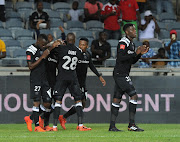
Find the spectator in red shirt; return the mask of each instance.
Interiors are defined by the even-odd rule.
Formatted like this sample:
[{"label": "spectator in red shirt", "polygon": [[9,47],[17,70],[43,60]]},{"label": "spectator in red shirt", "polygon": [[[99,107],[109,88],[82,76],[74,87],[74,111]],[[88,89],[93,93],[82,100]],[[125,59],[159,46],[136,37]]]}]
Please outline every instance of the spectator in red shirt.
[{"label": "spectator in red shirt", "polygon": [[100,20],[101,8],[102,10],[103,4],[100,2],[95,1],[97,0],[87,0],[89,1],[85,3],[84,9],[85,21],[94,20]]},{"label": "spectator in red shirt", "polygon": [[102,20],[104,20],[104,32],[106,32],[108,36],[108,39],[120,39],[120,26],[118,22],[118,20],[120,16],[120,9],[118,5],[116,5],[116,1],[118,0],[109,0],[109,2],[103,6],[103,8],[101,14]]},{"label": "spectator in red shirt", "polygon": [[[122,35],[126,35],[125,34],[123,30],[123,26],[128,23],[130,23],[134,24],[136,28],[136,34],[138,39],[138,27],[141,28],[141,19],[139,11],[139,8],[137,3],[136,0],[121,0],[119,3],[120,8],[122,13],[122,17],[121,32]],[[138,17],[138,21],[139,25],[137,26],[137,19]]]}]

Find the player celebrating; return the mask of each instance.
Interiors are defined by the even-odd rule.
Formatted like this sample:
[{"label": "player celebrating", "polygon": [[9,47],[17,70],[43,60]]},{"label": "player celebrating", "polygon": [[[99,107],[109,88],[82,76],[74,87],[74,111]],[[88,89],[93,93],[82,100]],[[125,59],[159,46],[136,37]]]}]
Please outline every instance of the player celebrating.
[{"label": "player celebrating", "polygon": [[138,96],[129,76],[130,68],[131,70],[131,65],[135,63],[140,59],[141,55],[147,53],[149,49],[144,46],[138,47],[136,51],[135,52],[135,47],[132,39],[136,37],[136,33],[135,26],[132,24],[126,24],[123,28],[124,31],[126,35],[126,37],[124,37],[120,40],[118,45],[117,48],[117,55],[116,64],[114,68],[113,75],[115,82],[115,88],[113,100],[111,110],[111,119],[110,124],[109,131],[122,131],[115,127],[116,118],[117,118],[121,100],[123,94],[126,93],[130,96],[129,107],[129,123],[128,130],[131,131],[145,131],[135,125],[135,117],[137,102]]},{"label": "player celebrating", "polygon": [[[82,93],[82,99],[83,109],[85,106],[85,104],[87,97],[86,80],[88,65],[92,71],[98,76],[104,87],[106,84],[106,83],[102,76],[99,74],[97,70],[93,64],[90,53],[87,51],[88,45],[88,39],[86,38],[81,38],[79,41],[79,47],[82,51],[81,59],[78,62],[76,70],[77,75],[79,84],[80,84],[80,88]],[[72,115],[76,113],[76,109],[74,105],[66,114],[62,115],[60,115],[59,120],[61,125],[63,129],[66,129],[65,125],[66,121],[67,118]],[[78,126],[77,129],[79,128]]]},{"label": "player celebrating", "polygon": [[[42,34],[40,34],[37,40],[37,42],[29,47],[26,52],[27,56],[27,60],[28,66],[31,71],[30,76],[30,90],[31,94],[30,98],[33,99],[33,109],[32,107],[33,113],[33,118],[35,125],[35,130],[33,131],[41,132],[45,132],[39,125],[39,108],[41,100],[41,98],[42,96],[44,109],[48,109],[50,107],[51,101],[51,97],[50,88],[47,80],[46,75],[45,58],[49,55],[50,52],[54,47],[59,45],[59,43],[56,43],[51,46],[53,47],[45,50],[43,47],[47,44],[48,40],[46,35]],[[28,127],[29,130],[32,131],[32,127],[30,128]],[[25,116],[25,120],[27,124],[29,124],[31,123],[27,123],[26,118]],[[46,128],[49,129],[49,126]]]},{"label": "player celebrating", "polygon": [[72,33],[68,33],[67,38],[67,45],[62,45],[55,49],[58,53],[59,64],[58,65],[58,75],[56,81],[56,83],[54,89],[54,93],[55,105],[54,112],[53,131],[57,131],[57,122],[60,114],[60,110],[62,102],[63,97],[66,90],[68,88],[71,94],[74,98],[75,102],[75,108],[77,113],[78,119],[79,132],[80,131],[85,131],[89,130],[88,128],[83,126],[82,119],[83,112],[82,111],[82,106],[80,89],[77,77],[76,71],[76,67],[78,60],[81,56],[81,51],[74,45],[75,41],[75,35]]}]

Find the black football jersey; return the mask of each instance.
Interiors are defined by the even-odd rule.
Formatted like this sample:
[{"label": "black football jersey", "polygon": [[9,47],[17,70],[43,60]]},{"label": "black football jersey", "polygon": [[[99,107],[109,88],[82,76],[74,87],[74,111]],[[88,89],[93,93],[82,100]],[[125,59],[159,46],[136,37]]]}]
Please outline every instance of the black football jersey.
[{"label": "black football jersey", "polygon": [[81,57],[78,61],[77,67],[76,70],[78,79],[80,86],[80,87],[84,87],[85,85],[86,80],[87,72],[88,67],[90,67],[91,70],[99,77],[100,75],[97,70],[93,64],[91,57],[91,55],[87,50],[86,52],[82,52],[81,55]]},{"label": "black football jersey", "polygon": [[58,56],[57,52],[53,51],[55,50],[53,49],[48,56],[46,60],[46,65],[47,79],[51,88],[53,88],[55,84],[56,80],[56,71],[58,64]]},{"label": "black football jersey", "polygon": [[55,48],[55,51],[58,52],[58,74],[57,79],[64,80],[75,80],[73,79],[77,78],[76,69],[77,63],[81,56],[81,50],[79,48],[72,44],[68,44],[66,45],[61,45]]},{"label": "black football jersey", "polygon": [[[38,66],[37,66],[33,69],[31,70],[30,77],[31,81],[40,82],[44,80],[46,80],[46,68],[45,64],[46,60],[44,59],[43,59]],[[31,62],[33,63],[37,61],[39,59],[43,52],[43,50],[40,50],[42,49],[36,47],[35,45],[31,45],[31,47],[30,45],[26,51],[27,61],[27,62]]]},{"label": "black football jersey", "polygon": [[129,74],[131,67],[132,64],[136,63],[141,56],[140,53],[138,56],[135,51],[135,47],[134,43],[130,41],[127,37],[123,37],[119,42],[118,46],[117,47],[117,55],[116,64],[114,68],[114,73],[119,74],[123,76],[129,75]]}]

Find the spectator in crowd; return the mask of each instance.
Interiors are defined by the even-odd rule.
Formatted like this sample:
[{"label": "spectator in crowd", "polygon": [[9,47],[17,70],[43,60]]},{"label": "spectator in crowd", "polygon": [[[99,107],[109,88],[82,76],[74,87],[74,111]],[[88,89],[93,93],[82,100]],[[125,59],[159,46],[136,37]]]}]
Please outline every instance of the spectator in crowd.
[{"label": "spectator in crowd", "polygon": [[82,18],[81,14],[82,16],[82,14],[80,10],[78,10],[78,5],[79,5],[78,1],[74,1],[72,4],[72,9],[68,11],[70,12],[67,14],[68,19],[72,21],[79,21],[77,20],[83,21]]},{"label": "spectator in crowd", "polygon": [[101,11],[103,6],[104,5],[100,2],[95,1],[97,0],[89,0],[86,2],[85,3],[84,9],[85,21],[94,20],[100,20]]},{"label": "spectator in crowd", "polygon": [[157,13],[158,15],[162,13],[162,12],[175,13],[173,12],[173,8],[172,1],[170,0],[155,0],[156,2],[156,7]]},{"label": "spectator in crowd", "polygon": [[139,67],[142,68],[147,68],[151,67],[152,64],[153,63],[148,60],[149,59],[154,56],[156,55],[156,54],[152,48],[150,48],[150,44],[148,40],[144,40],[146,41],[143,41],[143,45],[146,45],[147,48],[149,48],[149,51],[141,56],[142,62],[140,62]]},{"label": "spectator in crowd", "polygon": [[[171,59],[180,59],[180,41],[177,41],[177,34],[176,30],[171,30],[170,33],[170,37],[171,41],[165,43],[165,48],[168,54],[168,58]],[[170,61],[167,66],[170,67],[178,67],[180,66],[180,62],[178,61]]]},{"label": "spectator in crowd", "polygon": [[0,59],[7,57],[6,56],[6,46],[3,40],[0,39]]},{"label": "spectator in crowd", "polygon": [[[159,48],[158,51],[157,55],[153,56],[151,59],[168,59],[168,57],[166,57],[165,53],[165,49],[163,48]],[[157,68],[164,68],[165,66],[166,64],[167,66],[167,62],[165,61],[153,61],[152,63],[152,67]]]},{"label": "spectator in crowd", "polygon": [[92,58],[95,60],[92,62],[96,65],[102,65],[103,61],[104,61],[109,58],[110,58],[111,54],[111,48],[110,44],[106,41],[107,39],[107,34],[104,32],[100,32],[99,35],[99,39],[95,40],[93,40],[91,46]]},{"label": "spectator in crowd", "polygon": [[5,14],[5,0],[0,0],[0,21],[5,22],[6,21]]},{"label": "spectator in crowd", "polygon": [[141,30],[139,32],[139,38],[141,41],[146,39],[149,40],[153,40],[160,41],[157,39],[155,39],[155,32],[158,33],[160,32],[160,29],[158,25],[154,16],[152,16],[152,12],[150,10],[146,10],[148,11],[145,11],[144,15],[144,19],[141,20],[141,25],[142,23],[141,28]]},{"label": "spectator in crowd", "polygon": [[118,22],[118,20],[120,16],[120,9],[118,5],[116,5],[116,1],[118,0],[109,0],[109,2],[103,6],[103,8],[101,14],[102,20],[104,20],[104,32],[106,32],[108,36],[108,39],[120,39],[120,26]]},{"label": "spectator in crowd", "polygon": [[43,10],[43,3],[41,2],[37,2],[37,11],[33,12],[31,16],[30,14],[30,18],[29,20],[31,29],[35,29],[36,31],[37,37],[39,34],[39,29],[48,29],[50,28],[49,15],[45,12]]},{"label": "spectator in crowd", "polygon": [[[139,28],[140,30],[141,26],[141,19],[138,5],[136,1],[137,0],[121,0],[119,3],[120,8],[122,13],[121,31],[122,36],[125,35],[125,34],[123,30],[123,26],[128,23],[131,23],[135,25],[136,29],[136,36],[138,39],[138,26]],[[139,24],[140,25],[137,25],[137,19]]]}]

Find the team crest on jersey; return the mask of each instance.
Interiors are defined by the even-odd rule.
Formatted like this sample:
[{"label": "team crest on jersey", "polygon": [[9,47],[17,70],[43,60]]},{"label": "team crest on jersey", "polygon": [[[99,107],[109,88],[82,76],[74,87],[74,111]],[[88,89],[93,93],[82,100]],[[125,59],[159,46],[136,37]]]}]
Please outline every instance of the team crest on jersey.
[{"label": "team crest on jersey", "polygon": [[31,60],[31,56],[29,55],[27,55],[27,60]]},{"label": "team crest on jersey", "polygon": [[119,48],[124,50],[125,49],[125,45],[120,44],[122,45],[119,46],[121,47]]}]

